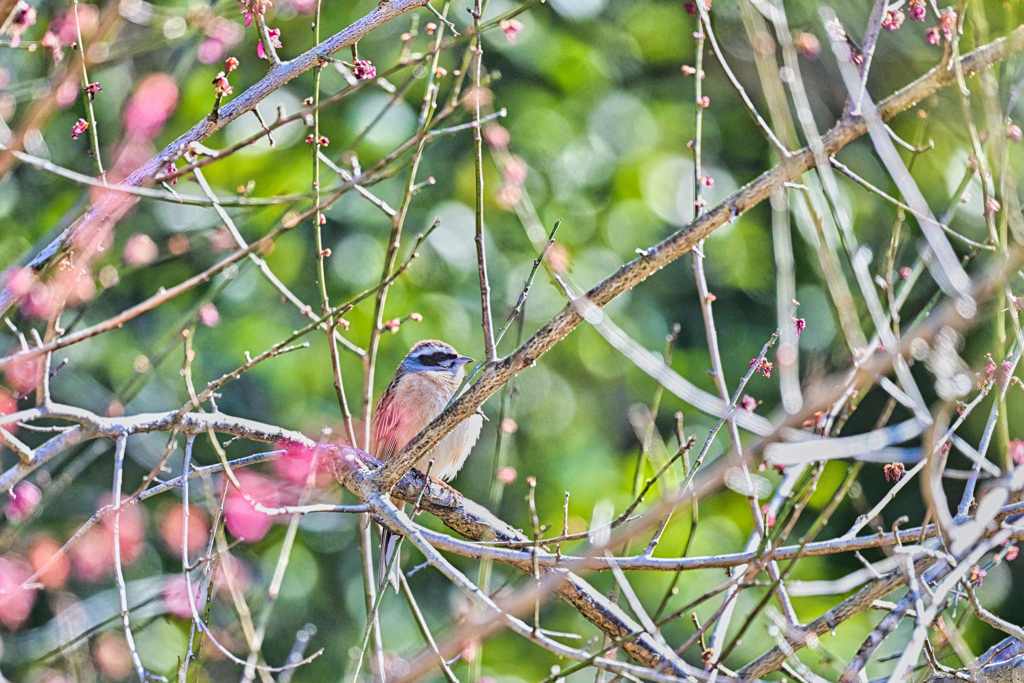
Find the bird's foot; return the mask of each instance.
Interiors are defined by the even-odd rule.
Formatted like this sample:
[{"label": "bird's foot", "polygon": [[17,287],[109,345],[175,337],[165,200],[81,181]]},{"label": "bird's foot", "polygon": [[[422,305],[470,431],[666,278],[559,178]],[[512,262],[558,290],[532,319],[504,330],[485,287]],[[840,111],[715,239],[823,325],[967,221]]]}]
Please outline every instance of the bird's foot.
[{"label": "bird's foot", "polygon": [[442,501],[435,501],[439,502],[447,507],[456,507],[461,504],[462,494],[460,493],[448,484],[435,477],[431,476],[430,478],[432,482],[438,485],[446,495]]}]

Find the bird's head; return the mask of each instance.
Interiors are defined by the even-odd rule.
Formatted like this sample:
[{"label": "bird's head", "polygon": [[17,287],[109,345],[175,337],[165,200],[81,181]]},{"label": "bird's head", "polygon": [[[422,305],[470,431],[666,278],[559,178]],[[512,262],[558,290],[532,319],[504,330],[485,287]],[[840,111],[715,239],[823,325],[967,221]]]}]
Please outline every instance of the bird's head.
[{"label": "bird's head", "polygon": [[470,357],[460,355],[451,345],[437,340],[425,340],[415,344],[401,364],[400,370],[408,373],[419,372],[434,372],[449,373],[454,376],[459,375],[465,365],[473,361]]}]

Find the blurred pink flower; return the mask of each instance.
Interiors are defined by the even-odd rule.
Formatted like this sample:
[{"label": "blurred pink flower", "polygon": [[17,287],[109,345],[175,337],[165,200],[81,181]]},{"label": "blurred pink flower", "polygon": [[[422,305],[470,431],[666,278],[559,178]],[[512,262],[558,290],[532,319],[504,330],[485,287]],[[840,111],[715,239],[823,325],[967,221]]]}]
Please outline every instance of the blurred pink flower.
[{"label": "blurred pink flower", "polygon": [[164,73],[154,73],[144,78],[136,90],[125,109],[123,117],[128,136],[138,141],[149,141],[156,137],[162,130],[168,118],[176,107],[178,100],[178,90],[174,77]]},{"label": "blurred pink flower", "polygon": [[[0,417],[12,414],[17,411],[17,406],[16,402],[12,396],[4,390],[0,389]],[[14,432],[17,428],[17,424],[10,424],[3,427],[9,432]]]},{"label": "blurred pink flower", "polygon": [[206,37],[201,41],[197,49],[197,57],[203,64],[214,64],[222,61],[231,49],[238,45],[244,36],[243,30],[233,21],[224,17],[216,16],[211,18],[204,27]]},{"label": "blurred pink flower", "polygon": [[[165,512],[160,521],[160,531],[162,539],[170,552],[175,555],[180,555],[182,540],[184,533],[184,506],[178,502]],[[198,552],[206,546],[209,538],[209,517],[203,509],[194,505],[188,505],[189,518],[187,544],[187,548],[190,555]]]},{"label": "blurred pink flower", "polygon": [[41,490],[31,482],[24,480],[17,484],[9,494],[9,499],[4,508],[5,514],[9,521],[16,522],[22,520],[32,515],[38,506],[41,499]]},{"label": "blurred pink flower", "polygon": [[50,30],[54,31],[65,46],[69,46],[77,42],[79,29],[84,38],[90,37],[95,31],[98,25],[99,17],[99,10],[97,6],[85,3],[79,3],[74,6],[68,7],[63,16],[56,19],[51,23]]},{"label": "blurred pink flower", "polygon": [[[192,617],[192,606],[189,601],[188,584],[184,575],[176,574],[168,579],[163,588],[162,595],[168,612],[175,616],[188,619]],[[196,581],[192,581],[192,588],[196,610],[203,612],[205,600],[201,585]]]},{"label": "blurred pink flower", "polygon": [[509,146],[511,139],[509,131],[501,125],[495,124],[489,124],[484,127],[482,131],[484,139],[490,147],[497,149],[504,149]]},{"label": "blurred pink flower", "polygon": [[254,542],[263,538],[269,530],[273,522],[273,518],[256,509],[255,502],[270,507],[279,506],[279,496],[275,485],[267,478],[251,472],[237,471],[235,475],[243,490],[238,489],[225,477],[224,484],[227,488],[224,506],[225,523],[229,531],[239,539],[249,542]]},{"label": "blurred pink flower", "polygon": [[11,37],[10,44],[11,47],[19,47],[22,34],[35,24],[37,16],[35,8],[21,0],[15,7],[13,14],[7,29],[7,34]]},{"label": "blurred pink flower", "polygon": [[17,556],[9,555],[0,558],[0,625],[11,631],[17,630],[25,621],[28,617],[36,598],[35,591],[22,586],[32,575],[32,569],[25,560]]},{"label": "blurred pink flower", "polygon": [[[115,526],[119,527],[119,540],[121,560],[123,564],[130,564],[138,558],[145,546],[146,514],[144,508],[136,504],[122,506],[119,525],[113,512],[106,513],[98,525],[92,527],[72,546],[71,555],[72,565],[80,578],[87,581],[97,581],[113,570]],[[110,504],[112,500],[111,494],[106,494],[99,502],[98,507],[104,507]]]},{"label": "blurred pink flower", "polygon": [[126,264],[130,266],[140,266],[147,265],[155,261],[158,256],[159,252],[158,248],[154,241],[147,235],[143,233],[137,233],[129,237],[125,245],[123,253],[123,259]]},{"label": "blurred pink flower", "polygon": [[27,358],[13,361],[4,371],[6,380],[9,385],[17,394],[22,395],[26,394],[31,391],[35,387],[41,359],[35,358]]},{"label": "blurred pink flower", "polygon": [[[274,461],[275,472],[281,479],[297,486],[304,486],[313,465],[315,449],[302,446],[289,441],[281,441],[278,446],[286,451],[283,456]],[[330,473],[327,458],[322,457],[316,460],[317,472],[314,483],[318,486],[325,486],[330,484],[333,479]]]},{"label": "blurred pink flower", "polygon": [[517,155],[511,155],[503,170],[506,181],[516,186],[521,186],[525,183],[528,172],[528,168],[527,164],[523,158]]},{"label": "blurred pink flower", "polygon": [[66,553],[61,553],[61,545],[51,537],[44,535],[37,538],[30,549],[28,555],[28,559],[32,567],[33,572],[40,572],[38,580],[43,586],[49,589],[57,589],[65,584],[70,568],[70,561]]},{"label": "blurred pink flower", "polygon": [[510,43],[514,43],[517,41],[518,35],[523,29],[523,23],[515,19],[509,20],[501,20],[499,25],[501,29]]},{"label": "blurred pink flower", "polygon": [[294,10],[299,14],[310,14],[316,11],[317,0],[289,0],[289,3]]},{"label": "blurred pink flower", "polygon": [[1011,440],[1008,445],[1008,454],[1016,465],[1024,465],[1024,441],[1018,440]]},{"label": "blurred pink flower", "polygon": [[220,316],[217,307],[211,302],[206,302],[200,306],[198,313],[199,320],[204,326],[212,328],[217,326],[220,321]]}]

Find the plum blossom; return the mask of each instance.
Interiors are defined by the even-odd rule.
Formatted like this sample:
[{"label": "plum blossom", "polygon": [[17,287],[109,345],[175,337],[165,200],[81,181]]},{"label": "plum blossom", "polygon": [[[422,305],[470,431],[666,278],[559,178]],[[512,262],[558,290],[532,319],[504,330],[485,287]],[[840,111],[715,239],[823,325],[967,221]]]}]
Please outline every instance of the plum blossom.
[{"label": "plum blossom", "polygon": [[[273,48],[281,48],[282,44],[280,38],[281,33],[280,29],[268,29],[267,33],[269,37],[270,43]],[[262,59],[269,59],[264,47],[262,40],[259,40],[257,48],[257,55]]]},{"label": "plum blossom", "polygon": [[83,134],[89,127],[89,123],[85,119],[81,118],[73,125],[72,129],[71,140],[77,140],[79,136]]},{"label": "plum blossom", "polygon": [[376,70],[373,64],[368,60],[357,60],[354,61],[352,72],[356,80],[368,80],[376,77]]}]

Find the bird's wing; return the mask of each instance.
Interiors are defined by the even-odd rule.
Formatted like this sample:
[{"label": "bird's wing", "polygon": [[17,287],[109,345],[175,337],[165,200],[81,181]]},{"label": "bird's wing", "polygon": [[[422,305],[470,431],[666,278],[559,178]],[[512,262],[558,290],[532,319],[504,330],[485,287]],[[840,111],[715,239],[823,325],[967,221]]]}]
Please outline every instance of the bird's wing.
[{"label": "bird's wing", "polygon": [[399,442],[400,434],[400,412],[393,401],[386,405],[378,405],[373,418],[372,443],[372,454],[380,461],[387,462],[397,453],[404,444]]}]

